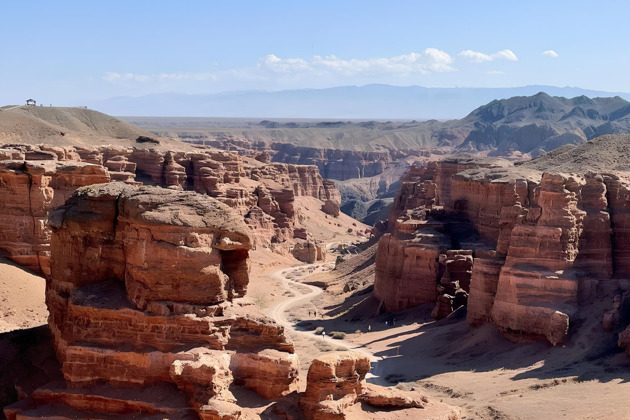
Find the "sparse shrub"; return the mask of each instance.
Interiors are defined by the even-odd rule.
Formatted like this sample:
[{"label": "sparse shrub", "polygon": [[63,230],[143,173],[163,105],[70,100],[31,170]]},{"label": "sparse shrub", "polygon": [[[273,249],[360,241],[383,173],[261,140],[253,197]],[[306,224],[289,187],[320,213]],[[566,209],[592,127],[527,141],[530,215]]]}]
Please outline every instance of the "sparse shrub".
[{"label": "sparse shrub", "polygon": [[252,296],[252,298],[254,304],[263,309],[269,306],[269,302],[266,295],[262,294],[262,293],[258,293]]},{"label": "sparse shrub", "polygon": [[139,136],[136,140],[136,142],[141,143],[147,143],[160,144],[159,140],[146,136]]},{"label": "sparse shrub", "polygon": [[344,339],[346,335],[346,333],[337,331],[333,331],[328,333],[328,336],[332,337],[334,339]]}]

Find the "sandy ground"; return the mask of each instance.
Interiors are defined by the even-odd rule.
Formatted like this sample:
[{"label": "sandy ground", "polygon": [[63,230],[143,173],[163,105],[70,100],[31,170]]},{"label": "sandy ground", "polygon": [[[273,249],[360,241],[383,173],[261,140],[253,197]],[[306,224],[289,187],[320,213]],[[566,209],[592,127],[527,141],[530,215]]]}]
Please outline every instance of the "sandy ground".
[{"label": "sandy ground", "polygon": [[0,257],[0,333],[39,326],[47,322],[48,313],[45,303],[45,280],[27,271],[5,259]]},{"label": "sandy ground", "polygon": [[[602,332],[600,319],[587,314],[599,312],[597,307],[587,308],[574,322],[582,324],[565,347],[553,347],[545,343],[518,345],[505,340],[491,324],[474,329],[465,323],[465,311],[455,313],[451,318],[435,322],[430,318],[431,304],[396,314],[375,315],[378,303],[372,298],[370,288],[340,294],[338,273],[320,268],[311,273],[307,266],[276,273],[290,278],[286,282],[276,279],[276,285],[290,289],[296,297],[280,305],[281,311],[270,312],[277,319],[307,333],[290,332],[289,337],[295,340],[304,373],[312,358],[334,346],[360,349],[373,355],[373,368],[368,381],[421,392],[437,400],[460,408],[464,419],[630,419],[630,406],[626,403],[630,392],[630,357],[616,346],[616,335]],[[300,297],[295,281],[322,285],[327,277],[335,293],[313,291],[312,286]],[[341,331],[347,334],[343,341],[309,337],[318,326],[328,331]]]}]

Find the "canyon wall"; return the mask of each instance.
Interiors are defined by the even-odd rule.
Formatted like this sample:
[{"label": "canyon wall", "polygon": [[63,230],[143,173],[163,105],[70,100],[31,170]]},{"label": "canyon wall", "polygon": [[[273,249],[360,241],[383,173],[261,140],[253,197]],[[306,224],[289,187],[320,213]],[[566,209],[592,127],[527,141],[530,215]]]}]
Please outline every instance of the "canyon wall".
[{"label": "canyon wall", "polygon": [[[292,343],[285,337],[284,328],[262,314],[245,296],[249,279],[249,252],[252,247],[252,234],[240,215],[226,204],[205,195],[153,186],[140,186],[114,182],[81,187],[61,206],[50,213],[51,243],[51,272],[46,284],[46,303],[50,313],[48,324],[63,377],[23,395],[21,400],[3,408],[8,420],[46,418],[168,418],[222,420],[265,418],[272,412],[280,418],[334,419],[365,418],[381,410],[393,410],[408,417],[457,418],[457,410],[421,395],[363,383],[371,364],[366,356],[351,352],[328,354],[315,359],[309,368],[305,392],[298,392],[299,362]],[[243,387],[270,401],[267,405],[242,403]]]},{"label": "canyon wall", "polygon": [[36,273],[50,274],[50,240],[51,232],[48,223],[48,212],[64,203],[77,187],[98,183],[109,182],[110,176],[107,170],[101,166],[72,160],[58,161],[53,153],[47,154],[43,151],[23,151],[12,149],[0,149],[0,223],[0,251],[16,263]]},{"label": "canyon wall", "polygon": [[[255,306],[243,299],[249,279],[248,253],[252,246],[250,232],[240,216],[226,205],[212,198],[198,194],[145,186],[130,186],[119,182],[79,188],[66,204],[51,213],[52,241],[51,274],[47,282],[46,301],[50,313],[49,325],[65,382],[46,385],[18,407],[25,414],[44,411],[50,416],[63,413],[94,412],[117,415],[150,409],[153,414],[182,416],[191,410],[204,419],[237,418],[249,410],[237,406],[228,386],[234,382],[270,398],[278,398],[297,389],[298,362],[292,344],[285,339],[283,328],[261,314]],[[160,388],[169,400],[153,401],[149,395]]]},{"label": "canyon wall", "polygon": [[[424,303],[436,304],[433,316],[439,319],[463,304],[468,305],[467,319],[472,326],[491,321],[507,337],[514,341],[545,339],[555,345],[566,341],[571,320],[581,308],[597,298],[613,303],[612,297],[626,294],[627,282],[617,280],[627,275],[628,189],[630,185],[627,173],[613,172],[566,174],[541,171],[524,165],[513,166],[504,162],[475,161],[465,158],[434,163],[422,168],[412,168],[404,179],[390,215],[388,230],[379,240],[374,293],[386,310],[399,311]],[[458,273],[458,284],[450,286],[449,253],[463,250],[472,257],[471,268]]]},{"label": "canyon wall", "polygon": [[39,273],[49,274],[49,251],[50,231],[48,224],[48,212],[63,203],[78,187],[117,180],[132,185],[146,184],[193,191],[211,196],[235,209],[255,234],[254,246],[269,246],[289,242],[300,242],[303,229],[299,221],[305,217],[295,205],[296,197],[312,197],[320,201],[319,207],[311,209],[335,217],[339,215],[341,197],[333,182],[323,179],[316,167],[264,162],[254,159],[242,157],[235,153],[203,148],[193,152],[152,150],[110,146],[95,148],[6,145],[0,148],[0,191],[4,198],[0,204],[0,251],[17,263]]},{"label": "canyon wall", "polygon": [[371,177],[382,173],[385,168],[393,161],[389,152],[363,152],[333,149],[322,149],[310,147],[302,147],[287,143],[272,143],[270,147],[275,152],[272,158],[274,162],[279,162],[303,165],[316,165],[323,177],[342,181],[354,178]]}]

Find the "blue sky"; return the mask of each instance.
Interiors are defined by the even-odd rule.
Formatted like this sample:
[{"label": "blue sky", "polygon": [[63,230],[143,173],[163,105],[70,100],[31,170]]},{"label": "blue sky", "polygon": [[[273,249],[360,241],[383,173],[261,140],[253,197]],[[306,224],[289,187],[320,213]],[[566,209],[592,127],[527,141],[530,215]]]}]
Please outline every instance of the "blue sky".
[{"label": "blue sky", "polygon": [[111,1],[34,1],[3,1],[0,7],[0,103],[21,103],[27,97],[39,98],[43,103],[72,104],[115,96],[134,96],[164,92],[203,93],[253,89],[272,90],[380,83],[437,87],[504,87],[540,84],[577,87],[600,90],[630,92],[630,24],[630,1],[485,1],[481,0],[385,1]]}]

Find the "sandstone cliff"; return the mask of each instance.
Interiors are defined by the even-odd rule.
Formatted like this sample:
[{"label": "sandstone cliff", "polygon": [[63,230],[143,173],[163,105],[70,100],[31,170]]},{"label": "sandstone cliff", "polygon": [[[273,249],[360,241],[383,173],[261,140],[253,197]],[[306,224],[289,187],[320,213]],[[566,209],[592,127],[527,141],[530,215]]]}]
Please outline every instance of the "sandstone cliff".
[{"label": "sandstone cliff", "polygon": [[15,148],[0,149],[0,216],[0,250],[9,258],[34,272],[46,274],[50,274],[50,228],[48,224],[48,212],[62,204],[78,187],[98,183],[108,182],[110,178],[107,170],[101,166],[77,161],[78,157],[72,148],[58,149],[59,154],[68,160],[59,161],[56,152],[27,147],[19,149]]},{"label": "sandstone cliff", "polygon": [[457,412],[443,404],[431,401],[426,397],[416,393],[404,392],[394,388],[385,388],[363,382],[370,369],[370,362],[368,358],[360,353],[348,351],[328,354],[315,359],[309,367],[307,379],[307,387],[299,402],[304,418],[310,420],[378,419],[380,410],[396,413],[403,418],[458,418]]},{"label": "sandstone cliff", "polygon": [[[6,198],[0,205],[3,223],[0,227],[0,249],[16,262],[37,272],[48,273],[50,231],[47,226],[48,212],[61,204],[80,186],[111,181],[121,181],[131,185],[146,184],[164,186],[173,189],[190,190],[211,196],[234,208],[243,218],[254,233],[254,246],[270,247],[275,244],[284,244],[282,252],[288,252],[288,245],[302,240],[303,221],[309,214],[323,212],[334,217],[338,217],[341,197],[333,182],[323,179],[315,166],[305,166],[276,163],[265,163],[233,153],[204,148],[192,152],[131,148],[120,146],[103,146],[96,148],[7,145],[0,149],[0,190]],[[305,212],[295,206],[298,197],[312,197],[320,202]]]},{"label": "sandstone cliff", "polygon": [[[500,162],[453,159],[410,170],[403,182],[389,218],[389,231],[380,238],[376,264],[375,295],[387,309],[396,311],[420,304],[437,301],[434,316],[443,317],[463,302],[468,304],[468,321],[472,326],[491,321],[507,337],[516,341],[544,339],[554,344],[566,342],[572,318],[588,303],[600,298],[615,305],[604,318],[607,329],[614,330],[616,325],[624,325],[622,303],[627,293],[627,282],[619,280],[628,272],[626,238],[626,209],[629,205],[630,176],[622,161],[628,157],[626,138],[605,137],[570,152],[516,166]],[[464,250],[472,256],[471,269],[461,266],[457,273],[457,285],[452,282],[453,274],[449,267],[449,250]],[[576,168],[577,173],[557,173],[554,168]],[[583,154],[589,154],[593,161],[575,164]],[[608,170],[600,166],[602,161],[609,161]],[[619,344],[626,345],[627,340],[621,335]]]},{"label": "sandstone cliff", "polygon": [[[283,328],[258,312],[255,306],[243,299],[248,285],[248,251],[252,247],[249,230],[238,214],[217,200],[191,192],[181,192],[153,187],[109,183],[80,188],[64,205],[51,214],[52,238],[51,274],[47,283],[46,300],[50,312],[49,325],[66,383],[50,384],[36,391],[29,400],[18,404],[17,411],[9,409],[10,416],[46,412],[48,416],[66,413],[105,413],[119,415],[141,411],[181,418],[191,411],[206,419],[233,418],[247,414],[247,409],[236,406],[229,388],[232,381],[271,399],[296,391],[298,367],[292,344],[285,339]],[[168,401],[156,401],[149,396],[159,390],[169,396]]]}]

